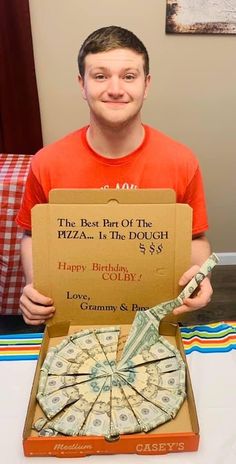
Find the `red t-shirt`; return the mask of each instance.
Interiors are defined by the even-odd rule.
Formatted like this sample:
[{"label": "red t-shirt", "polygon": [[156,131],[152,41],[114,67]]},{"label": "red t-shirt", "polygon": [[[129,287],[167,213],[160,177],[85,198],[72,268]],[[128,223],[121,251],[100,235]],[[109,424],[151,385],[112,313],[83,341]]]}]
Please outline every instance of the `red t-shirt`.
[{"label": "red t-shirt", "polygon": [[171,188],[175,190],[178,203],[188,203],[193,209],[193,234],[198,234],[205,231],[208,227],[204,193],[201,174],[197,160],[191,151],[185,146],[162,133],[150,127],[145,125],[145,137],[143,143],[136,150],[124,157],[116,159],[106,158],[96,153],[88,144],[86,138],[87,126],[70,134],[58,141],[41,149],[37,154],[33,156],[21,207],[16,219],[18,224],[25,229],[31,229],[31,208],[38,203],[47,203],[50,190],[54,188],[108,188],[127,189],[150,188]]}]

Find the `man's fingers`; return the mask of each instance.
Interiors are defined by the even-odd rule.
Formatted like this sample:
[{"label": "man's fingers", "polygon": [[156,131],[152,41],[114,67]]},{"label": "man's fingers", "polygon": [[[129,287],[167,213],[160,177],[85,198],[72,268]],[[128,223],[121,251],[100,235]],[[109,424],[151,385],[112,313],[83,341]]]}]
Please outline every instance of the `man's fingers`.
[{"label": "man's fingers", "polygon": [[173,313],[175,316],[183,314],[189,312],[193,311],[193,309],[188,307],[187,305],[182,305],[179,307],[174,309],[173,312]]},{"label": "man's fingers", "polygon": [[30,325],[37,326],[45,323],[45,320],[32,320],[28,319],[23,313],[23,318],[25,323],[28,325]]},{"label": "man's fingers", "polygon": [[210,301],[210,298],[204,299],[196,297],[194,298],[189,298],[184,300],[184,304],[179,307],[174,309],[173,312],[174,315],[176,315],[184,313],[193,311],[198,310],[205,307]]},{"label": "man's fingers", "polygon": [[37,319],[51,317],[51,315],[55,312],[55,308],[52,306],[44,306],[40,304],[36,304],[34,303],[30,300],[23,294],[20,299],[20,308],[25,315],[26,312],[27,317],[32,316],[32,318]]},{"label": "man's fingers", "polygon": [[194,276],[198,271],[200,267],[198,265],[194,265],[184,273],[181,277],[179,281],[179,285],[182,286],[183,286],[187,285]]},{"label": "man's fingers", "polygon": [[198,293],[192,298],[187,298],[183,301],[183,305],[173,310],[173,314],[176,315],[196,310],[200,309],[204,307],[211,301],[211,297],[213,292],[211,284],[209,279],[206,277],[200,284],[198,289]]},{"label": "man's fingers", "polygon": [[25,286],[23,290],[23,295],[34,303],[39,305],[46,306],[52,306],[53,302],[51,298],[43,295],[33,288],[32,284],[29,284]]},{"label": "man's fingers", "polygon": [[55,311],[52,299],[43,295],[41,295],[38,291],[33,288],[32,284],[29,284],[24,287],[22,295],[21,295],[19,304],[25,323],[32,325],[37,325],[44,324],[46,320],[52,317]]},{"label": "man's fingers", "polygon": [[53,316],[53,312],[45,316],[42,315],[42,309],[41,311],[37,313],[33,313],[31,309],[30,310],[26,307],[20,304],[20,307],[24,321],[28,324],[33,325],[37,325],[44,324],[46,320],[51,318]]}]

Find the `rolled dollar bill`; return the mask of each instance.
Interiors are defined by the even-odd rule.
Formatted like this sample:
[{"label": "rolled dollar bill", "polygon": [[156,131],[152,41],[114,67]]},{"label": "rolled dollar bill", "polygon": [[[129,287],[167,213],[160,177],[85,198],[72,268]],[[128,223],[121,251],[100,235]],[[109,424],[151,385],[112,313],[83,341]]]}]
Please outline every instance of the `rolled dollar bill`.
[{"label": "rolled dollar bill", "polygon": [[202,265],[198,271],[190,281],[185,287],[178,297],[180,301],[180,305],[182,305],[184,299],[189,297],[195,290],[202,281],[212,270],[215,266],[215,265],[219,263],[219,259],[215,253],[212,253],[209,257]]}]

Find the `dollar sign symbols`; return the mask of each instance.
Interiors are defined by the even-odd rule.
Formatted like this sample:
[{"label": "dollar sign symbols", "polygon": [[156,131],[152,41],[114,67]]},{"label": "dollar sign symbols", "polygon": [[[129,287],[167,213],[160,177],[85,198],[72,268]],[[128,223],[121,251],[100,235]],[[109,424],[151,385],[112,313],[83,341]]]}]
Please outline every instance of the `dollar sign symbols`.
[{"label": "dollar sign symbols", "polygon": [[146,251],[145,245],[141,243],[139,245],[140,250],[144,255]]},{"label": "dollar sign symbols", "polygon": [[156,253],[158,254],[159,252],[160,254],[163,248],[163,244],[161,244],[157,246]]},{"label": "dollar sign symbols", "polygon": [[155,251],[155,246],[153,242],[152,242],[149,248],[149,251],[152,256]]}]

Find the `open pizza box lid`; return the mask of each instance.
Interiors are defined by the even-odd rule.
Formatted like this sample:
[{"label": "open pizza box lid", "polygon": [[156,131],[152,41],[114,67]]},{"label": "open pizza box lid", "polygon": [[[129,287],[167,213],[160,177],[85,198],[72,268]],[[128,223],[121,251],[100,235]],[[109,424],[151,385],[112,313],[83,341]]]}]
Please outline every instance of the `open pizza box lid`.
[{"label": "open pizza box lid", "polygon": [[[180,276],[190,267],[190,253],[192,233],[192,210],[188,205],[176,203],[174,191],[169,189],[125,190],[112,190],[89,189],[81,190],[51,190],[48,204],[37,205],[32,209],[34,286],[42,293],[52,297],[56,309],[55,316],[48,321],[49,325],[68,320],[73,324],[83,323],[84,325],[105,324],[131,324],[136,312],[150,308],[162,302],[175,298],[181,290],[178,284]],[[170,315],[164,320],[176,322],[174,315]]]}]

